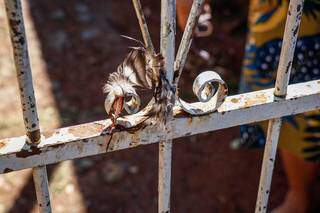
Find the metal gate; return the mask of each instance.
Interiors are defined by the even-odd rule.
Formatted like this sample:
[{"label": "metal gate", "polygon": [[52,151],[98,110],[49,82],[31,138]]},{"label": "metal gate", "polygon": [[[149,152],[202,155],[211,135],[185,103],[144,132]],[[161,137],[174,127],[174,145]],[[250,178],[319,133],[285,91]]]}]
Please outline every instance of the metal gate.
[{"label": "metal gate", "polygon": [[[111,120],[103,120],[54,130],[47,132],[40,132],[40,128],[33,86],[21,5],[20,0],[4,0],[9,23],[20,94],[26,134],[25,136],[4,139],[0,140],[0,173],[5,173],[32,167],[39,212],[51,212],[46,165],[72,159],[91,156],[152,143],[159,143],[159,153],[158,212],[164,213],[170,211],[171,159],[172,139],[231,127],[264,120],[269,120],[268,133],[263,160],[255,212],[266,212],[274,164],[281,125],[281,117],[305,112],[320,108],[320,80],[311,81],[303,83],[288,85],[292,63],[303,7],[303,0],[290,0],[276,81],[274,89],[263,90],[226,97],[227,88],[222,79],[213,72],[204,72],[197,77],[194,84],[194,90],[200,101],[196,103],[188,103],[180,99],[177,95],[172,94],[167,111],[167,122],[162,129],[156,119],[147,125],[138,127],[134,133],[128,133],[126,128],[110,134],[104,130],[111,124]],[[161,0],[161,52],[164,57],[166,78],[173,88],[177,87],[187,56],[192,40],[193,31],[201,11],[204,0],[194,0],[183,37],[175,57],[175,18],[176,5],[175,0]],[[132,0],[139,22],[146,47],[153,49],[152,43],[139,0]],[[147,107],[136,114],[127,116],[120,119],[127,128],[136,127],[144,119],[147,108],[157,103],[151,101]],[[212,87],[213,83],[219,84],[214,93]]]}]

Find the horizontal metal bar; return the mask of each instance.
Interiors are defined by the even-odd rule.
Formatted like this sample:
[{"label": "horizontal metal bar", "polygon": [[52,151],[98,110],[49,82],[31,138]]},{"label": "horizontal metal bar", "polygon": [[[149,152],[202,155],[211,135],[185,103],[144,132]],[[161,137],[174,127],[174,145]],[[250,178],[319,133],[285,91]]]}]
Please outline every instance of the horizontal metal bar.
[{"label": "horizontal metal bar", "polygon": [[[0,173],[32,167],[60,162],[61,161],[95,155],[118,150],[154,143],[166,139],[170,135],[169,139],[173,139],[236,126],[243,124],[296,114],[316,109],[320,109],[320,80],[291,85],[289,85],[286,99],[282,101],[274,101],[273,89],[264,90],[227,97],[224,103],[219,108],[217,112],[202,116],[190,116],[185,114],[177,106],[174,110],[174,118],[172,121],[172,133],[166,134],[159,130],[158,126],[152,122],[132,134],[124,130],[114,133],[111,140],[110,135],[103,135],[102,132],[111,123],[110,120],[105,120],[74,126],[59,129],[43,133],[41,142],[36,148],[32,148],[25,142],[25,136],[0,140]],[[135,115],[124,118],[128,123],[137,119]]]}]

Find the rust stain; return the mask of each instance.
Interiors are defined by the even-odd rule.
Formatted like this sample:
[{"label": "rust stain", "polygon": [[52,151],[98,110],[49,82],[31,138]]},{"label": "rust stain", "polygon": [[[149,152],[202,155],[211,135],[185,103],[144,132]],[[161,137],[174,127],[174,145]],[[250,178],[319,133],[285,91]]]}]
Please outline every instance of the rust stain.
[{"label": "rust stain", "polygon": [[193,117],[189,117],[188,120],[188,124],[192,124],[193,119],[191,118]]},{"label": "rust stain", "polygon": [[258,103],[265,103],[267,100],[267,96],[263,93],[261,94],[257,94],[255,98],[254,99],[250,98],[251,99],[246,99],[243,107],[241,108],[247,108],[252,106]]},{"label": "rust stain", "polygon": [[173,114],[174,118],[178,118],[190,116],[191,115],[181,109],[177,109],[179,110],[174,110]]},{"label": "rust stain", "polygon": [[90,136],[95,134],[99,134],[103,131],[104,127],[102,124],[93,123],[95,124],[86,125],[82,125],[71,127],[69,128],[68,132],[76,137],[83,137]]},{"label": "rust stain", "polygon": [[39,148],[35,147],[30,147],[30,150],[21,150],[20,152],[16,153],[16,157],[19,158],[25,158],[33,155],[37,155],[41,153],[42,152]]},{"label": "rust stain", "polygon": [[54,134],[58,134],[61,132],[58,130],[59,131],[55,130],[49,130],[51,131],[47,131],[43,133],[43,136],[46,138],[52,137]]},{"label": "rust stain", "polygon": [[233,103],[238,103],[239,101],[239,99],[237,98],[232,98],[231,101]]},{"label": "rust stain", "polygon": [[40,136],[41,138],[40,131],[39,129],[33,131],[27,132],[27,137],[30,139],[31,143],[39,143],[40,141]]},{"label": "rust stain", "polygon": [[6,146],[6,143],[2,142],[0,142],[0,149],[1,149]]}]

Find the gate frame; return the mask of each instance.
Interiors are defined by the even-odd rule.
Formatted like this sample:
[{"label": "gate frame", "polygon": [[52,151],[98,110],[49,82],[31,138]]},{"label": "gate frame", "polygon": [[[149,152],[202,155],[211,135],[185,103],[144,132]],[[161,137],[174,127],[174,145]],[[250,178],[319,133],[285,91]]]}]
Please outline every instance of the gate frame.
[{"label": "gate frame", "polygon": [[[303,0],[290,0],[276,81],[275,88],[229,96],[216,112],[200,116],[188,115],[177,105],[168,111],[168,121],[164,129],[159,131],[158,123],[154,122],[137,130],[132,134],[122,130],[111,135],[104,131],[111,123],[110,119],[63,128],[41,133],[33,87],[31,71],[21,5],[20,0],[4,0],[8,19],[16,69],[26,133],[25,136],[4,139],[0,140],[0,173],[5,173],[32,167],[39,210],[41,212],[51,212],[50,200],[47,176],[46,165],[72,159],[100,154],[157,142],[159,143],[159,153],[158,212],[164,213],[170,211],[171,169],[172,139],[188,136],[230,127],[269,119],[267,139],[264,153],[255,212],[266,212],[279,136],[281,128],[281,117],[305,112],[320,108],[320,80],[311,81],[288,86],[290,74],[303,8]],[[161,51],[165,61],[166,76],[173,89],[177,87],[192,41],[193,32],[205,0],[194,0],[183,36],[176,57],[174,57],[176,4],[175,0],[161,0]],[[155,52],[139,0],[132,0],[138,19],[145,44]],[[131,124],[135,124],[135,120],[144,115],[140,113],[123,117],[122,120]],[[190,105],[196,106],[198,102]]]}]

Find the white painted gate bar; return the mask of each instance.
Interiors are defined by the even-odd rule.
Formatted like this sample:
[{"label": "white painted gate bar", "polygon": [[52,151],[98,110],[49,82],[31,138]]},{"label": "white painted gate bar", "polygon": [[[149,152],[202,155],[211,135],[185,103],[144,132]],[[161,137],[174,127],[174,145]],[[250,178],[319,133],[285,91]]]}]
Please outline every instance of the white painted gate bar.
[{"label": "white painted gate bar", "polygon": [[143,11],[140,1],[141,0],[132,0],[135,10],[140,27],[140,28],[144,42],[147,48],[149,48],[153,51],[151,52],[155,52],[153,44],[151,38],[148,28],[147,24]]},{"label": "white painted gate bar", "polygon": [[201,14],[202,6],[205,0],[193,0],[192,6],[190,10],[190,14],[189,14],[185,29],[179,46],[175,61],[174,68],[174,86],[177,87],[184,67],[190,47],[192,43],[193,35],[194,30],[199,18],[200,14]]},{"label": "white painted gate bar", "polygon": [[[123,130],[113,134],[108,150],[107,149],[106,141],[110,140],[110,135],[105,134],[104,131],[111,123],[111,119],[103,120],[42,132],[42,138],[41,142],[37,147],[30,149],[25,149],[26,143],[25,136],[4,139],[0,140],[0,173],[5,173],[32,167],[57,163],[63,161],[106,153],[156,143],[165,139],[173,139],[229,128],[243,124],[256,122],[284,116],[293,115],[317,109],[320,109],[320,80],[316,80],[303,83],[288,85],[288,93],[285,100],[278,102],[274,102],[274,89],[269,89],[229,96],[216,112],[200,116],[190,116],[185,114],[180,107],[174,107],[174,117],[172,123],[172,134],[168,135],[163,132],[160,132],[158,126],[154,123],[142,127],[133,134]],[[132,115],[121,118],[126,122],[134,123],[138,116]]]},{"label": "white painted gate bar", "polygon": [[[11,41],[13,49],[14,59],[19,87],[20,96],[24,121],[26,132],[26,142],[25,146],[28,147],[37,146],[41,138],[39,122],[34,93],[30,63],[29,59],[27,41],[25,33],[24,23],[22,10],[22,6],[20,0],[4,0],[9,25]],[[46,168],[45,166],[33,167],[33,175],[39,210],[41,212],[51,212],[50,198],[48,184]]]},{"label": "white painted gate bar", "polygon": [[[171,86],[173,82],[174,67],[175,49],[176,21],[176,0],[161,0],[161,18],[160,41],[160,51],[164,59],[164,66],[166,78]],[[167,138],[159,143],[159,158],[158,185],[158,213],[170,213],[170,203],[171,181],[172,150],[172,140]],[[166,107],[166,123],[164,127],[165,132],[170,134],[172,130],[171,121],[173,116],[174,94],[171,94],[173,97],[168,97],[170,100],[169,106]]]},{"label": "white painted gate bar", "polygon": [[[290,0],[287,16],[286,24],[285,29],[279,63],[278,67],[274,93],[275,97],[275,101],[284,101],[287,94],[287,87],[289,82],[290,74],[294,56],[294,52],[298,35],[301,18],[303,11],[303,4],[304,0]],[[282,120],[280,116],[279,118],[270,119],[269,122],[265,147],[261,172],[260,181],[258,189],[258,193],[255,212],[267,212],[268,201],[272,179],[273,171],[281,127]]]},{"label": "white painted gate bar", "polygon": [[[159,124],[155,119],[149,123],[140,125],[133,132],[125,129],[109,134],[105,131],[111,124],[110,119],[73,126],[40,133],[39,124],[34,94],[21,6],[20,0],[5,0],[10,29],[21,99],[26,132],[26,136],[17,137],[0,140],[0,174],[33,167],[33,175],[40,212],[51,212],[50,201],[46,169],[45,165],[78,158],[96,155],[105,153],[159,142],[159,159],[158,212],[163,213],[170,212],[171,165],[172,145],[172,139],[193,135],[259,121],[270,119],[261,175],[256,208],[256,212],[266,212],[276,151],[281,125],[281,117],[305,112],[320,108],[320,79],[298,84],[288,85],[293,57],[302,11],[303,0],[291,0],[289,8],[277,76],[275,89],[261,90],[227,97],[222,105],[213,113],[202,115],[188,114],[178,105],[174,106],[174,97],[169,97],[170,103],[166,110],[168,116],[164,131],[159,129]],[[161,52],[164,57],[165,63],[166,78],[176,89],[192,40],[192,33],[199,17],[204,0],[194,0],[180,46],[174,62],[175,46],[175,22],[176,4],[175,0],[161,0]],[[139,0],[132,0],[134,5],[146,47],[155,52]],[[135,127],[145,116],[143,112],[119,118],[119,120],[130,127]],[[195,108],[201,104],[197,102],[189,105]]]}]

